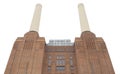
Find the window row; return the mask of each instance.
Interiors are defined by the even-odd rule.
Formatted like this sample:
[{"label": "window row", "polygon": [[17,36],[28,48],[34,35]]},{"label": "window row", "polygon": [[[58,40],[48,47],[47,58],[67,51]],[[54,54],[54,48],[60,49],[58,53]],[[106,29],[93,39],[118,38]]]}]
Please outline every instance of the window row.
[{"label": "window row", "polygon": [[[56,66],[56,71],[65,71],[65,66]],[[74,70],[74,66],[70,66],[70,70],[73,71]],[[48,72],[52,71],[51,70],[51,66],[48,66]]]},{"label": "window row", "polygon": [[47,49],[44,51],[49,52],[74,52],[76,50],[72,49]]},{"label": "window row", "polygon": [[[56,65],[65,65],[65,60],[56,60]],[[69,63],[72,67],[73,63],[73,60],[70,59]],[[52,60],[48,60],[48,65],[51,65],[52,64]]]},{"label": "window row", "polygon": [[56,70],[59,71],[64,71],[65,69],[65,67],[63,66],[56,66]]},{"label": "window row", "polygon": [[[58,55],[57,54],[56,59],[65,59],[65,56],[63,55]],[[48,59],[52,59],[52,55],[51,57],[49,54]],[[71,56],[68,58],[73,59],[73,57]]]}]

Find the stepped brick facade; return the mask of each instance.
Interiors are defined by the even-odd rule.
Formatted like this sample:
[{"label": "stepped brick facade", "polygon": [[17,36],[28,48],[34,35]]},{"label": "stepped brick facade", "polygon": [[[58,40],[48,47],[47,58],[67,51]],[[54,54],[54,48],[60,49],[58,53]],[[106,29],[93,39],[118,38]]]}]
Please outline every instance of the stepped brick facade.
[{"label": "stepped brick facade", "polygon": [[[84,26],[82,29],[82,32],[81,37],[76,37],[74,42],[73,43],[69,40],[50,40],[47,44],[44,37],[40,37],[38,33],[38,20],[41,18],[38,18],[39,13],[36,12],[40,12],[41,6],[39,5],[37,5],[37,10],[34,12],[38,14],[34,16],[33,22],[30,31],[25,34],[24,37],[18,37],[15,42],[13,46],[13,47],[8,63],[4,74],[115,74],[113,68],[108,52],[107,48],[104,41],[101,37],[96,37],[94,33],[91,32],[89,28],[87,23],[84,22],[86,22],[86,18],[82,19],[82,26]],[[79,9],[82,11],[80,12],[84,11],[83,5],[81,5]],[[82,12],[81,16],[85,17],[85,12],[84,15]],[[36,20],[34,20],[37,19],[37,23],[36,25]],[[84,25],[85,23],[85,26]]]},{"label": "stepped brick facade", "polygon": [[18,37],[14,44],[8,64],[6,69],[5,74],[115,74],[111,63],[105,43],[103,39],[99,37],[95,37],[95,36],[92,32],[88,31],[82,33],[81,37],[79,37],[75,38],[75,42],[71,45],[59,46],[61,45],[49,45],[45,43],[45,39],[43,37],[39,37],[38,33],[33,31],[26,33],[24,37]]}]

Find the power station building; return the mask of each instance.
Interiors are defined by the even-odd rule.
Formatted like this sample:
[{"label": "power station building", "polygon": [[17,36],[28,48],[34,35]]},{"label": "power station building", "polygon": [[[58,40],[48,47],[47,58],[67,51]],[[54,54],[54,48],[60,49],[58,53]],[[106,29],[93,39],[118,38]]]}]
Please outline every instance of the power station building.
[{"label": "power station building", "polygon": [[80,18],[81,28],[82,33],[80,37],[76,37],[74,42],[72,43],[69,39],[67,40],[50,40],[49,43],[46,43],[44,37],[40,37],[38,33],[39,29],[39,22],[41,13],[41,9],[42,7],[39,3],[36,7],[31,26],[30,31],[25,34],[24,37],[18,37],[15,42],[13,46],[13,47],[8,63],[4,74],[115,74],[113,68],[104,40],[100,37],[96,37],[95,34],[90,31],[87,19],[84,8],[83,4],[79,4],[78,6]]}]

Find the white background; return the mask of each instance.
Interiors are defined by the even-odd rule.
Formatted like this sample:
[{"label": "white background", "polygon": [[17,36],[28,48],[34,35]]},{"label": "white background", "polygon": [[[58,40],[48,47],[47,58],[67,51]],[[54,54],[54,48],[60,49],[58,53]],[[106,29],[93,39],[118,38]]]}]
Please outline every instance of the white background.
[{"label": "white background", "polygon": [[80,37],[81,32],[80,27],[79,17],[78,12],[78,4],[80,3],[84,3],[86,12],[88,19],[91,31],[96,34],[97,37],[103,37],[103,38],[105,41],[113,64],[116,74],[120,74],[120,0],[0,0],[0,74],[4,74],[5,69],[10,55],[13,44],[17,37],[23,37],[25,33],[29,31],[30,26],[32,18],[34,11],[35,6],[37,3],[41,3],[43,8],[42,7],[42,12],[40,25],[39,30],[40,28],[39,34],[41,37],[45,37],[46,41],[47,43],[49,39],[71,39],[73,43],[75,37]]}]

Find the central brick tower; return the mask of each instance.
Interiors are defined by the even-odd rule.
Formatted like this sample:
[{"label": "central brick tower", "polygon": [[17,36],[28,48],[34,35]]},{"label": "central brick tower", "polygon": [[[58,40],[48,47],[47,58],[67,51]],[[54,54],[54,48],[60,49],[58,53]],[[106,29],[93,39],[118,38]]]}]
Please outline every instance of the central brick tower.
[{"label": "central brick tower", "polygon": [[111,61],[104,41],[101,37],[96,37],[95,34],[90,31],[87,19],[84,8],[83,4],[79,4],[78,8],[79,8],[80,19],[81,23],[81,30],[82,32],[81,37],[77,37],[75,38],[75,42],[72,43],[69,39],[67,40],[50,40],[49,43],[46,43],[44,37],[39,37],[38,30],[39,32],[39,23],[41,11],[41,7],[42,7],[39,3],[36,7],[35,12],[31,26],[30,31],[25,34],[24,37],[18,37],[15,42],[9,59],[6,69],[4,74],[115,74],[113,69]]}]

